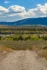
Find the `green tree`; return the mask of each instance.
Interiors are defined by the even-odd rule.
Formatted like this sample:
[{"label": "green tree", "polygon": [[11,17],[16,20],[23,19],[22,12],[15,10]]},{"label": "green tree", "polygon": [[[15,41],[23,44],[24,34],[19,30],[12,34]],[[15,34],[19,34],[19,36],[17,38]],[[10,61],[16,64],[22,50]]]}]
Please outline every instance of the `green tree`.
[{"label": "green tree", "polygon": [[18,38],[18,40],[23,40],[23,37],[20,35]]},{"label": "green tree", "polygon": [[1,41],[1,37],[0,35],[0,39]]}]

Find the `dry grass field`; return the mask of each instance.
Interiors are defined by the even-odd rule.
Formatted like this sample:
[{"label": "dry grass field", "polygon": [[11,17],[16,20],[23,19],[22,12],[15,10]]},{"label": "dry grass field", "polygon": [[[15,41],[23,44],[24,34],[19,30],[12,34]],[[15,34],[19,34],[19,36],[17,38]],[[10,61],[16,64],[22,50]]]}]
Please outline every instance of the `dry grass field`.
[{"label": "dry grass field", "polygon": [[34,51],[41,57],[45,57],[47,60],[47,41],[46,41],[40,40],[42,41],[0,41],[0,53],[3,53],[8,52],[6,53],[13,51],[11,50],[16,50],[14,51],[19,50],[29,50]]}]

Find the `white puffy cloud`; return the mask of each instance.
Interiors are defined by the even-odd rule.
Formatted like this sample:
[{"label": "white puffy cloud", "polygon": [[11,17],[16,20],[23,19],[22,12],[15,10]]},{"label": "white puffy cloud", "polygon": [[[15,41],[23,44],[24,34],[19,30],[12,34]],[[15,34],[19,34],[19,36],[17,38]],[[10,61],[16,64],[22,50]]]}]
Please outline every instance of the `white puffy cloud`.
[{"label": "white puffy cloud", "polygon": [[0,12],[8,13],[9,11],[9,10],[1,6],[0,7]]},{"label": "white puffy cloud", "polygon": [[43,14],[47,14],[47,3],[45,3],[45,5],[38,4],[37,7],[39,12]]},{"label": "white puffy cloud", "polygon": [[21,6],[16,5],[12,5],[14,6],[11,6],[8,8],[10,12],[14,12],[18,13],[26,11],[25,10],[25,8]]},{"label": "white puffy cloud", "polygon": [[15,5],[11,6],[8,8],[11,13],[12,14],[10,14],[7,16],[13,17],[14,16],[25,17],[29,16],[28,12],[26,10],[23,6],[22,6]]},{"label": "white puffy cloud", "polygon": [[11,6],[7,8],[0,6],[0,18],[1,16],[2,15],[3,15],[2,18],[4,16],[13,18],[11,17],[14,17],[24,18],[33,17],[42,17],[43,15],[43,17],[47,16],[47,3],[43,4],[45,5],[37,4],[35,8],[33,8],[26,10],[26,8],[22,6],[16,5]]},{"label": "white puffy cloud", "polygon": [[[10,16],[16,16],[16,15],[21,17],[41,17],[41,16],[46,16],[47,15],[47,3],[45,3],[44,5],[41,5],[41,4],[37,4],[36,8],[32,8],[27,11],[26,10],[24,7],[18,6],[18,5],[10,6],[9,9],[11,12],[15,12],[15,13],[11,13],[11,15]],[[17,14],[16,14],[17,13]]]},{"label": "white puffy cloud", "polygon": [[35,12],[31,11],[33,10],[31,9],[27,11],[26,10],[24,7],[16,5],[12,5],[14,6],[11,6],[7,9],[11,12],[10,13],[8,16],[12,17],[15,16],[23,17],[23,18],[27,17],[31,17],[32,15],[32,17],[36,15]]},{"label": "white puffy cloud", "polygon": [[7,8],[0,6],[0,16],[1,18],[3,15],[3,18],[5,13],[6,15],[9,11]]},{"label": "white puffy cloud", "polygon": [[30,11],[25,11],[21,13],[17,14],[21,17],[26,18],[35,16],[35,13],[29,10]]},{"label": "white puffy cloud", "polygon": [[31,10],[35,13],[37,14],[35,15],[47,15],[47,3],[43,4],[45,5],[37,4],[37,7],[32,9]]}]

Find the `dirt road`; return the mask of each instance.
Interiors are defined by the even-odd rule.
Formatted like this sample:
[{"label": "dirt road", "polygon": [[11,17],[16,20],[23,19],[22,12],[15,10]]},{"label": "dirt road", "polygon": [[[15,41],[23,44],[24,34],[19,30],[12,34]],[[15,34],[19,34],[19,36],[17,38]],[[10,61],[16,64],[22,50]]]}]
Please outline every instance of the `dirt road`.
[{"label": "dirt road", "polygon": [[3,59],[0,63],[0,70],[47,70],[47,61],[45,59],[38,57],[38,56],[35,52],[27,50],[28,51],[14,51],[7,55],[7,57]]}]

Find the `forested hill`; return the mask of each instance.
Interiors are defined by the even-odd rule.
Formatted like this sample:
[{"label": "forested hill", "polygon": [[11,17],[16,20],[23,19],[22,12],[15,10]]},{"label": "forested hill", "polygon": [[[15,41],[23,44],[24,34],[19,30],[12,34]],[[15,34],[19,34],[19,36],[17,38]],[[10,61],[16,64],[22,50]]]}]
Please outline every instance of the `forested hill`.
[{"label": "forested hill", "polygon": [[28,18],[17,21],[13,22],[0,22],[0,25],[4,25],[7,26],[5,25],[12,26],[24,26],[37,25],[46,25],[47,27],[47,17],[42,17],[40,18]]}]

